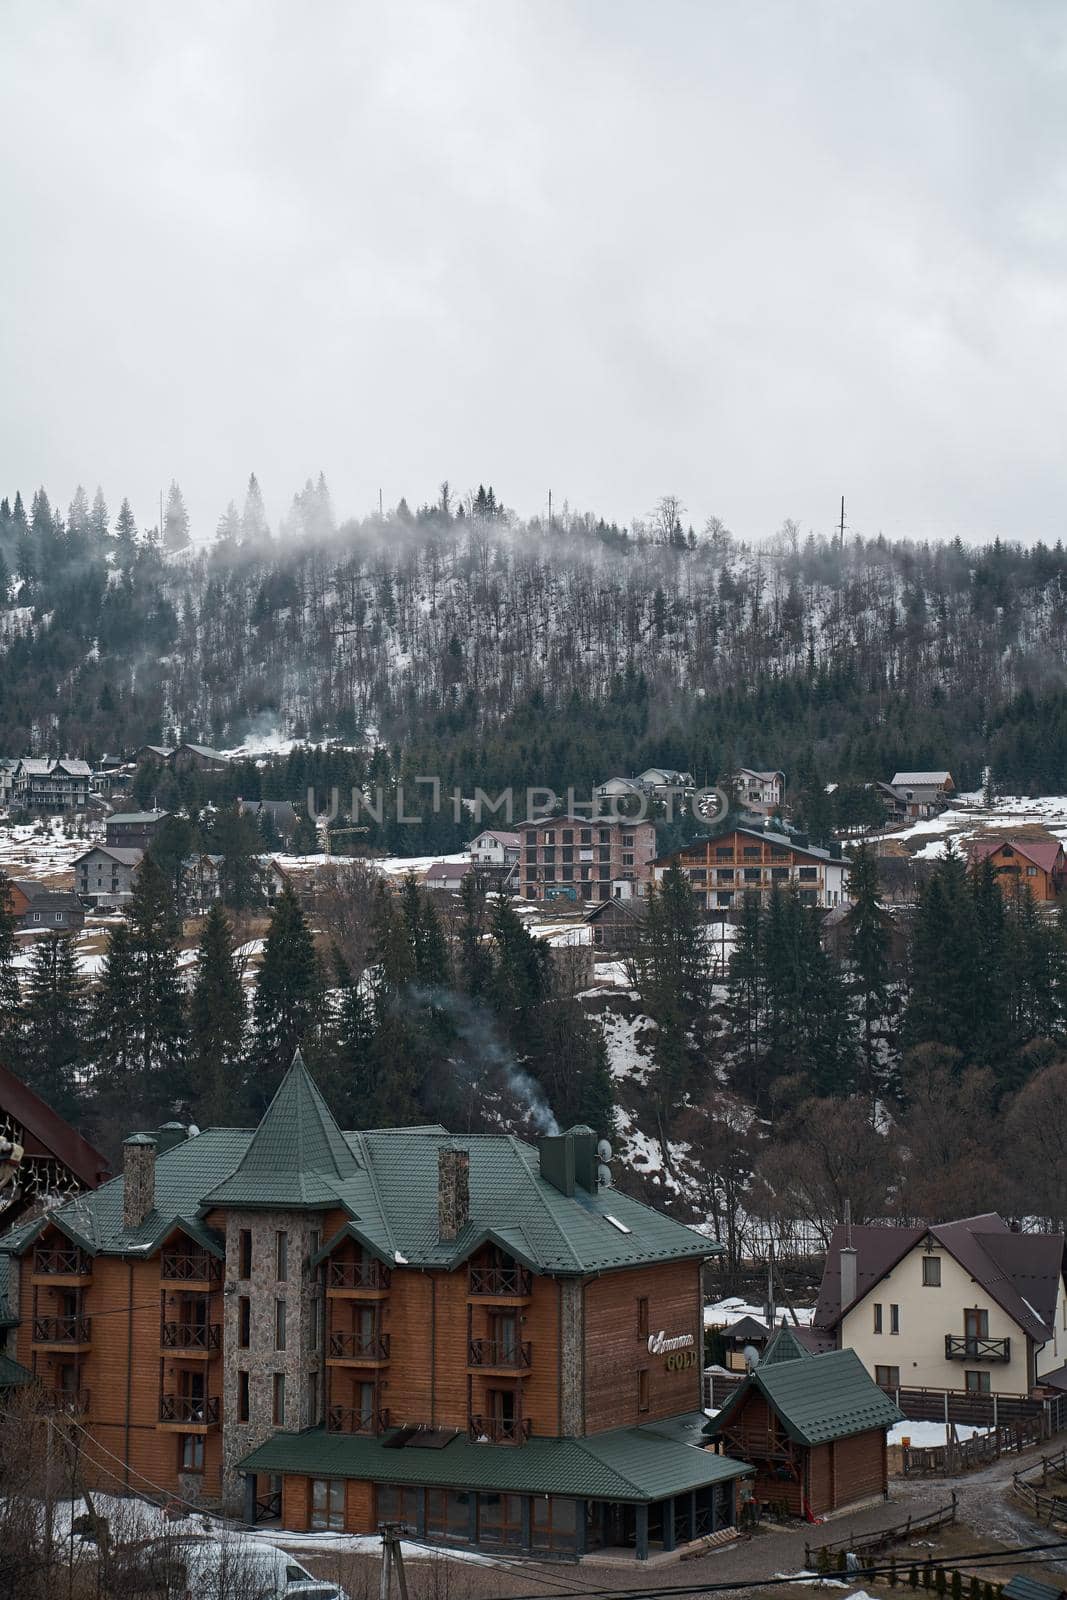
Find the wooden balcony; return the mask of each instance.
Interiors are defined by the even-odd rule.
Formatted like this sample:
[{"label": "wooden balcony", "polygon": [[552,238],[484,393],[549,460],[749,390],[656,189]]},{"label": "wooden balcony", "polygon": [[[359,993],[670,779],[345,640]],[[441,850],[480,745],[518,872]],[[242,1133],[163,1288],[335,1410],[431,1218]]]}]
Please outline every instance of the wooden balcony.
[{"label": "wooden balcony", "polygon": [[90,1349],[90,1318],[86,1316],[47,1316],[32,1318],[32,1345],[37,1348],[86,1351]]},{"label": "wooden balcony", "polygon": [[58,1417],[79,1417],[88,1413],[90,1402],[89,1390],[44,1389],[39,1400],[40,1409],[47,1414]]},{"label": "wooden balcony", "polygon": [[528,1370],[531,1364],[531,1344],[527,1341],[503,1341],[479,1338],[469,1341],[468,1366],[479,1370],[512,1372]]},{"label": "wooden balcony", "polygon": [[949,1334],[945,1336],[945,1360],[957,1360],[1008,1363],[1011,1358],[1011,1342],[1009,1337],[999,1338],[968,1336],[959,1336]]},{"label": "wooden balcony", "polygon": [[209,1358],[219,1353],[221,1346],[221,1325],[217,1323],[202,1324],[193,1322],[166,1321],[161,1324],[161,1348],[163,1352],[180,1354],[183,1359]]},{"label": "wooden balcony", "polygon": [[366,1335],[354,1332],[334,1331],[328,1335],[327,1364],[334,1366],[382,1366],[389,1361],[389,1334],[374,1334]]},{"label": "wooden balcony", "polygon": [[75,1246],[60,1247],[38,1247],[34,1253],[31,1278],[32,1284],[59,1287],[71,1287],[84,1286],[91,1282],[92,1260],[88,1253]]},{"label": "wooden balcony", "polygon": [[180,1283],[187,1289],[194,1292],[208,1292],[222,1280],[222,1262],[207,1252],[182,1252],[167,1250],[162,1253],[160,1259],[160,1276],[162,1281],[169,1283]]},{"label": "wooden balcony", "polygon": [[365,1261],[340,1259],[327,1261],[326,1283],[327,1295],[332,1298],[381,1299],[389,1292],[391,1277],[390,1267],[373,1257]]},{"label": "wooden balcony", "polygon": [[472,1265],[469,1270],[469,1296],[487,1300],[504,1300],[512,1302],[529,1298],[532,1292],[532,1274],[526,1269],[517,1265],[509,1267],[489,1267]]},{"label": "wooden balcony", "polygon": [[471,1442],[484,1442],[517,1445],[525,1443],[530,1435],[530,1421],[519,1416],[509,1419],[474,1415],[469,1418],[468,1435]]},{"label": "wooden balcony", "polygon": [[330,1405],[327,1410],[326,1423],[328,1431],[352,1434],[377,1435],[390,1427],[388,1409],[378,1409],[366,1412],[356,1408],[349,1408],[337,1405]]},{"label": "wooden balcony", "polygon": [[195,1397],[167,1393],[160,1395],[159,1428],[172,1429],[188,1432],[206,1432],[209,1428],[217,1426],[220,1420],[220,1398],[216,1396]]}]

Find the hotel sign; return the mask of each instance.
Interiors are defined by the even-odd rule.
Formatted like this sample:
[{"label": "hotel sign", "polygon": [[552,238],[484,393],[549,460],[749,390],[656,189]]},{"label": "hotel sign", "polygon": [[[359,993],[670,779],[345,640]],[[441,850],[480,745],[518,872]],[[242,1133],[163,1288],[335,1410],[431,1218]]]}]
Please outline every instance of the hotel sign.
[{"label": "hotel sign", "polygon": [[669,1336],[662,1330],[657,1333],[649,1335],[647,1342],[649,1354],[666,1355],[665,1366],[667,1371],[688,1370],[696,1365],[695,1339],[692,1333]]}]

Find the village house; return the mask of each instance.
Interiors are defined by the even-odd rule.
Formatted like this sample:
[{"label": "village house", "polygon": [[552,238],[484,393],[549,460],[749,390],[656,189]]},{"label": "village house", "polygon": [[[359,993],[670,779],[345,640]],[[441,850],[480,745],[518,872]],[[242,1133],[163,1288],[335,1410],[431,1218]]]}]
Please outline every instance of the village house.
[{"label": "village house", "polygon": [[946,770],[922,772],[897,772],[889,783],[880,782],[877,787],[891,815],[908,820],[924,820],[936,816],[945,808],[954,789],[953,776]]},{"label": "village house", "polygon": [[133,759],[136,764],[164,766],[168,764],[174,753],[174,746],[147,744],[135,750]]},{"label": "village house", "polygon": [[594,787],[594,795],[597,800],[607,802],[610,808],[619,809],[618,803],[630,799],[637,800],[642,811],[647,810],[648,802],[654,800],[664,800],[671,794],[682,798],[695,790],[695,781],[691,773],[674,769],[652,767],[631,778],[615,776]]},{"label": "village house", "polygon": [[425,889],[454,893],[458,892],[465,878],[471,875],[473,868],[469,861],[454,862],[450,861],[438,861],[431,864],[424,872],[422,882]]},{"label": "village house", "polygon": [[519,860],[520,836],[517,832],[494,829],[484,829],[469,843],[468,848],[472,865],[479,870],[494,869],[510,870]]},{"label": "village house", "polygon": [[780,833],[766,829],[736,827],[721,834],[702,837],[656,858],[651,865],[657,883],[673,863],[689,880],[698,908],[723,915],[740,906],[746,893],[756,893],[767,899],[775,888],[796,887],[802,904],[831,908],[837,905],[846,897],[849,865],[836,843],[825,849],[809,845],[805,835]]},{"label": "village house", "polygon": [[252,817],[260,826],[269,827],[284,840],[290,839],[297,829],[299,819],[292,802],[285,800],[250,800],[238,799],[238,806],[240,813]]},{"label": "village house", "polygon": [[967,846],[968,859],[974,868],[989,860],[1001,890],[1018,895],[1025,885],[1036,902],[1049,903],[1056,901],[1064,886],[1067,863],[1063,845],[1055,838],[1024,838],[987,837],[970,841]]},{"label": "village house", "polygon": [[785,789],[785,774],[777,770],[741,769],[732,778],[732,787],[739,802],[747,810],[768,815],[781,810]]},{"label": "village house", "polygon": [[1040,1384],[1067,1389],[1067,1298],[1064,1291],[1064,1235],[1014,1232],[993,1213],[927,1227],[863,1227],[835,1228],[827,1255],[814,1324],[820,1333],[855,1351],[877,1383],[888,1391],[923,1388],[979,1395],[1027,1396]]},{"label": "village house", "polygon": [[193,770],[211,772],[224,772],[229,764],[229,758],[217,750],[199,744],[181,743],[173,751],[168,759],[168,765],[177,773]]},{"label": "village house", "polygon": [[133,888],[133,881],[144,853],[141,849],[97,844],[76,858],[73,864],[75,876],[75,892],[87,904],[101,908],[105,906],[120,906],[130,899]]},{"label": "village house", "polygon": [[640,945],[645,923],[647,904],[645,898],[630,897],[607,900],[593,907],[586,916],[585,923],[589,929],[592,946],[598,950],[623,955],[632,955]]},{"label": "village house", "polygon": [[117,813],[105,819],[105,842],[107,846],[146,851],[170,813],[164,810],[154,809],[149,811]]},{"label": "village house", "polygon": [[84,906],[76,894],[69,890],[53,888],[33,880],[18,879],[10,880],[9,905],[21,930],[36,933],[74,933],[83,927],[85,917]]},{"label": "village house", "polygon": [[164,1127],[126,1140],[123,1177],[0,1238],[19,1297],[16,1357],[53,1397],[76,1411],[90,1439],[128,1462],[128,1482],[291,1528],[372,1533],[382,1520],[402,1520],[428,1541],[576,1557],[605,1547],[629,1549],[638,1560],[735,1524],[747,1464],[702,1448],[701,1371],[702,1261],[721,1247],[607,1185],[592,1131],[582,1128],[541,1139],[536,1149],[508,1135],[454,1137],[439,1127],[341,1133],[298,1055],[257,1129]]},{"label": "village house", "polygon": [[886,1497],[888,1490],[886,1431],[903,1418],[896,1404],[877,1386],[853,1351],[845,1348],[812,1355],[792,1329],[783,1326],[772,1338],[758,1362],[704,1430],[728,1453],[755,1466],[753,1497],[764,1505],[810,1521]]},{"label": "village house", "polygon": [[651,874],[651,861],[655,848],[655,830],[651,823],[583,819],[572,815],[525,822],[520,825],[519,895],[527,900],[597,902],[643,894]]},{"label": "village house", "polygon": [[17,763],[11,786],[11,803],[15,808],[53,812],[83,810],[89,805],[92,771],[87,761],[72,758],[54,759],[21,758]]}]

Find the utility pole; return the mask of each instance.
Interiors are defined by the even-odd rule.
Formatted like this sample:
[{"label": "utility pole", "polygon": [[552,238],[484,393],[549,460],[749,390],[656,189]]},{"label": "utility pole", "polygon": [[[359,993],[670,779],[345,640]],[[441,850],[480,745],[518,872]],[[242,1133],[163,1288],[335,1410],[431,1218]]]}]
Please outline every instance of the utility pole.
[{"label": "utility pole", "polygon": [[845,500],[842,494],[841,501],[840,515],[839,536],[839,547],[843,552],[844,544],[845,518]]},{"label": "utility pole", "polygon": [[548,522],[549,532],[551,535],[553,523],[552,500],[552,490],[549,488],[548,495]]},{"label": "utility pole", "polygon": [[391,1600],[392,1576],[395,1565],[400,1600],[408,1600],[408,1594],[401,1547],[401,1536],[406,1530],[402,1523],[382,1523],[379,1529],[382,1539],[382,1564],[380,1573],[379,1600]]},{"label": "utility pole", "polygon": [[383,516],[383,492],[381,486],[379,489],[379,514],[380,520]]}]

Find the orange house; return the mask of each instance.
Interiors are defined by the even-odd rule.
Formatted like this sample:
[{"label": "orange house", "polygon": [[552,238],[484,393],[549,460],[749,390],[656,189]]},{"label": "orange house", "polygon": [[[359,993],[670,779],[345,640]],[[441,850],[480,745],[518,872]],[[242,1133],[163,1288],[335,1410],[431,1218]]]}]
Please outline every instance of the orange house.
[{"label": "orange house", "polygon": [[1051,902],[1056,900],[1063,885],[1067,862],[1062,844],[1051,838],[993,838],[972,841],[968,852],[972,866],[977,867],[988,859],[1002,888],[1017,893],[1025,883],[1036,902]]}]

